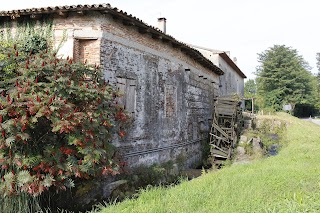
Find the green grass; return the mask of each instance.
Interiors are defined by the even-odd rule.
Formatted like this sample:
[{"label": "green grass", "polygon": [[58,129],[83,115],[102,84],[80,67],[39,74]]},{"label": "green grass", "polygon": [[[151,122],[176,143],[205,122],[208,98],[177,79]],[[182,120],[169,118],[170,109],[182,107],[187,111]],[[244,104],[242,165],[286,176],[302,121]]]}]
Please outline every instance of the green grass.
[{"label": "green grass", "polygon": [[127,200],[121,203],[108,206],[101,211],[102,213],[115,212],[128,212],[132,213],[153,212],[233,212],[320,212],[320,127],[310,122],[297,119],[285,114],[280,114],[271,117],[278,119],[285,120],[290,123],[284,137],[285,145],[277,156],[255,161],[249,164],[241,165],[234,165],[215,172],[211,172],[191,181],[185,181],[178,185],[169,188],[159,187],[152,187],[143,191],[137,199]]},{"label": "green grass", "polygon": [[34,197],[28,194],[24,193],[23,193],[18,196],[5,197],[1,196],[0,197],[0,212],[5,213],[24,213],[39,212],[41,208],[40,207],[39,202],[40,204],[40,200],[39,197]]}]

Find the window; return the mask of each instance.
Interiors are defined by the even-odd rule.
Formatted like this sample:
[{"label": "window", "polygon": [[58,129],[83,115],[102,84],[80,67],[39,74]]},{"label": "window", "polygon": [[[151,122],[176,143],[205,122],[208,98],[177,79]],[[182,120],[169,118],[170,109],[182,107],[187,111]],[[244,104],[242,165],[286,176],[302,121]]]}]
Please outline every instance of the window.
[{"label": "window", "polygon": [[100,45],[98,40],[96,39],[75,39],[74,42],[74,56],[73,56],[76,61],[85,62],[88,64],[100,64]]},{"label": "window", "polygon": [[118,101],[120,105],[124,106],[125,110],[126,110],[130,113],[135,113],[136,107],[136,80],[132,79],[128,79],[120,77],[117,77],[117,87],[122,95],[119,99]]}]

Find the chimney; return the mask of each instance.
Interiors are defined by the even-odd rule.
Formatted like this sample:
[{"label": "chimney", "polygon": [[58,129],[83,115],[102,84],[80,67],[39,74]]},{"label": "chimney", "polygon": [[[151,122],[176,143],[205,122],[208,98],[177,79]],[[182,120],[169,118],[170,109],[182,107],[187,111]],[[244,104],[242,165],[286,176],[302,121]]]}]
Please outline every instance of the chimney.
[{"label": "chimney", "polygon": [[235,57],[233,57],[233,61],[236,65],[237,63],[237,58]]},{"label": "chimney", "polygon": [[166,33],[166,18],[162,17],[163,18],[158,18],[158,28],[164,33]]}]

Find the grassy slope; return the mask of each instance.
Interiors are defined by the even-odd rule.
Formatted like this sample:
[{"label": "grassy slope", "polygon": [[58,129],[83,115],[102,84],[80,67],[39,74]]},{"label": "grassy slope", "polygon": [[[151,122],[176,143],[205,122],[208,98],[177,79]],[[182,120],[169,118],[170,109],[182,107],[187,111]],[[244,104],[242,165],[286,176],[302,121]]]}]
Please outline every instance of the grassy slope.
[{"label": "grassy slope", "polygon": [[226,168],[214,173],[209,173],[191,181],[180,184],[169,189],[159,188],[152,188],[142,193],[138,199],[134,200],[127,200],[117,205],[112,205],[102,210],[103,213],[112,212],[210,212],[320,212],[320,127],[310,122],[300,120],[281,113],[281,119],[289,120],[290,124],[285,139],[288,143],[281,151],[278,156],[256,161],[245,165],[237,165]]}]

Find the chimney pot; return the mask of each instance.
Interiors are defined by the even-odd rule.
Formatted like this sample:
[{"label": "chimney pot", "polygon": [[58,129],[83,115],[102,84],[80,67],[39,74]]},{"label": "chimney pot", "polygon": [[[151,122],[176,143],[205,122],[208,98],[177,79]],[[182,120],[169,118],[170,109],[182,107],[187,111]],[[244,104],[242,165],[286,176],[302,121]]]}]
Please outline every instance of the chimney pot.
[{"label": "chimney pot", "polygon": [[237,58],[235,57],[233,57],[233,61],[236,65],[237,63]]},{"label": "chimney pot", "polygon": [[164,33],[166,33],[166,18],[162,17],[160,18],[158,18],[158,28]]}]

